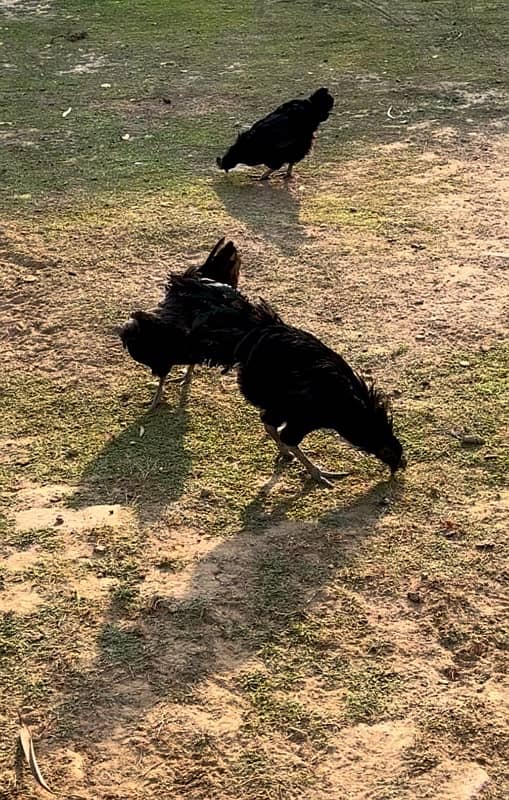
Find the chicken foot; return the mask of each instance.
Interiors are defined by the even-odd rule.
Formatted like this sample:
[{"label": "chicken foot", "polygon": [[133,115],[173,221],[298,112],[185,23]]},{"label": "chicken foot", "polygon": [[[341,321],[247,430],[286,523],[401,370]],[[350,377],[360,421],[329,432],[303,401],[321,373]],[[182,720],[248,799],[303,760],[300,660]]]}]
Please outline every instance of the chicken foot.
[{"label": "chicken foot", "polygon": [[154,410],[161,403],[164,392],[164,387],[166,379],[166,375],[160,378],[158,386],[153,396],[149,406],[150,411]]},{"label": "chicken foot", "polygon": [[152,411],[156,409],[162,402],[164,391],[165,382],[176,383],[186,386],[190,383],[194,370],[194,365],[189,365],[184,371],[182,375],[178,378],[168,379],[166,375],[160,378],[158,386],[149,405],[149,410]]},{"label": "chicken foot", "polygon": [[280,438],[276,428],[264,422],[264,426],[267,433],[274,441],[278,447],[279,453],[276,461],[289,461],[293,460],[293,456],[288,446],[283,443]]},{"label": "chicken foot", "polygon": [[318,483],[329,488],[334,488],[330,480],[342,478],[348,476],[349,472],[332,472],[323,470],[317,465],[312,462],[302,451],[298,446],[288,446],[287,450],[300,461],[306,469],[311,477]]},{"label": "chicken foot", "polygon": [[272,169],[268,169],[257,179],[260,181],[264,181],[269,179],[269,177],[277,170]]},{"label": "chicken foot", "polygon": [[169,382],[172,383],[177,383],[183,385],[189,384],[194,371],[195,365],[189,365],[183,372],[180,377],[171,379]]}]

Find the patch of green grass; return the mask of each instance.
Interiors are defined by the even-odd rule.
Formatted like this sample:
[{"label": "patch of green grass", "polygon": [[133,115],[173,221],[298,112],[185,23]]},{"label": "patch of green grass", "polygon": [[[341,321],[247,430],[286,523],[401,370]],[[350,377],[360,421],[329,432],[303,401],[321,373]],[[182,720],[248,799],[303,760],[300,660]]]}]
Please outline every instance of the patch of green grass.
[{"label": "patch of green grass", "polygon": [[[318,85],[329,85],[338,99],[336,113],[324,130],[319,143],[322,159],[333,161],[344,158],[346,149],[365,147],[371,141],[390,141],[401,135],[398,125],[385,116],[390,104],[411,123],[428,118],[464,124],[466,115],[482,124],[502,113],[494,98],[467,110],[449,85],[459,82],[481,92],[496,79],[502,89],[508,86],[502,66],[504,4],[490,2],[460,8],[452,1],[442,4],[440,15],[423,3],[409,2],[385,15],[363,5],[341,8],[319,4],[311,9],[305,0],[292,3],[292,15],[284,14],[279,3],[261,5],[253,0],[238,9],[223,1],[190,4],[182,0],[171,3],[129,4],[128,12],[112,0],[81,6],[70,0],[59,0],[57,14],[13,16],[2,48],[6,67],[0,85],[7,100],[4,107],[5,137],[0,150],[3,206],[22,216],[31,216],[43,197],[55,200],[67,194],[76,200],[96,197],[102,193],[164,189],[175,180],[192,183],[196,175],[214,174],[214,158],[236,134],[236,123],[250,121],[282,100],[308,91]],[[69,42],[65,35],[75,26],[89,34],[82,42]],[[71,106],[72,112],[64,119],[62,113]],[[272,79],[277,71],[277,90]]]},{"label": "patch of green grass", "polygon": [[[316,781],[307,763],[301,758],[295,760],[290,764],[271,748],[267,748],[262,738],[259,747],[247,746],[240,752],[231,765],[231,791],[233,797],[241,796],[241,792],[245,794],[247,787],[249,797],[287,797],[297,796],[305,789],[310,789]],[[228,789],[230,781],[226,780]]]},{"label": "patch of green grass", "polygon": [[345,719],[349,724],[372,723],[385,717],[389,711],[400,683],[399,675],[378,665],[370,665],[356,668],[350,668],[346,674],[345,684],[347,689],[345,700]]},{"label": "patch of green grass", "polygon": [[172,619],[179,628],[191,631],[196,627],[206,622],[208,618],[210,607],[210,602],[205,598],[198,597],[177,603],[172,609]]},{"label": "patch of green grass", "polygon": [[123,580],[115,585],[110,592],[110,597],[113,608],[117,611],[122,611],[129,612],[134,608],[139,598],[139,587],[131,580]]},{"label": "patch of green grass", "polygon": [[54,552],[60,548],[62,543],[57,530],[53,528],[48,528],[44,529],[33,529],[20,531],[10,530],[3,540],[5,544],[18,549],[24,550],[36,545],[42,550],[50,552]]},{"label": "patch of green grass", "polygon": [[255,730],[278,730],[294,741],[310,741],[318,747],[324,746],[326,739],[326,731],[332,724],[313,710],[306,707],[301,703],[286,696],[281,692],[280,685],[275,686],[270,676],[260,672],[244,673],[239,680],[240,686],[250,699],[253,707],[253,714],[248,716],[246,726]]},{"label": "patch of green grass", "polygon": [[63,597],[60,590],[60,596],[31,614],[4,613],[0,618],[0,679],[2,702],[5,708],[42,703],[49,706],[51,701],[73,675],[85,653],[93,646],[93,619],[89,614],[90,609],[85,602],[77,603]]},{"label": "patch of green grass", "polygon": [[141,568],[142,544],[141,536],[137,535],[130,530],[119,530],[107,527],[95,528],[91,536],[96,557],[87,563],[87,569],[91,570],[100,577],[116,578],[123,585],[131,585],[144,576]]},{"label": "patch of green grass", "polygon": [[[469,481],[469,469],[478,483],[479,479],[489,485],[498,485],[509,468],[509,449],[504,432],[509,424],[509,415],[505,401],[509,388],[509,348],[501,346],[482,354],[463,353],[458,352],[434,370],[432,391],[423,392],[417,388],[422,380],[427,377],[427,372],[416,366],[407,380],[403,379],[405,394],[417,393],[422,396],[410,404],[411,411],[397,419],[410,458],[420,461],[432,462],[446,459],[452,461],[459,468],[463,470],[464,480]],[[476,434],[486,441],[483,447],[462,447],[459,441],[453,436],[454,432]],[[462,367],[460,362],[467,362],[470,367]],[[486,454],[492,454],[495,458],[485,459]]]},{"label": "patch of green grass", "polygon": [[131,674],[135,672],[141,672],[146,665],[147,655],[142,633],[135,627],[127,628],[114,623],[108,623],[103,628],[98,638],[98,644],[102,658],[109,665],[127,668]]}]

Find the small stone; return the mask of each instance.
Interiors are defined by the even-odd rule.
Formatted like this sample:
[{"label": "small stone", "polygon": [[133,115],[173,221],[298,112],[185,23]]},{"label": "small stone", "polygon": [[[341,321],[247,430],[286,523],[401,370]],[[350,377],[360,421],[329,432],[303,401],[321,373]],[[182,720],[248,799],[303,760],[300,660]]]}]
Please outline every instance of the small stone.
[{"label": "small stone", "polygon": [[81,41],[88,38],[88,31],[75,31],[73,32],[69,32],[65,37],[68,41],[73,42]]},{"label": "small stone", "polygon": [[422,600],[421,596],[419,592],[415,590],[409,590],[407,593],[407,599],[413,603],[417,604],[421,604]]},{"label": "small stone", "polygon": [[416,334],[415,338],[420,341],[425,339],[425,334],[421,333],[420,334]]},{"label": "small stone", "polygon": [[64,517],[60,515],[58,515],[55,520],[55,525],[62,525],[64,522]]},{"label": "small stone", "polygon": [[102,554],[106,552],[106,548],[105,546],[100,544],[95,544],[93,550],[94,548],[94,552],[98,554]]},{"label": "small stone", "polygon": [[495,548],[495,543],[491,541],[485,541],[481,542],[477,542],[475,546],[478,551],[482,551],[487,552],[493,551]]},{"label": "small stone", "polygon": [[460,442],[462,447],[475,446],[481,446],[485,444],[485,440],[481,437],[474,434],[466,434],[461,436]]},{"label": "small stone", "polygon": [[459,362],[459,365],[462,367],[467,368],[471,366],[470,362],[466,361],[467,360],[463,360]]}]

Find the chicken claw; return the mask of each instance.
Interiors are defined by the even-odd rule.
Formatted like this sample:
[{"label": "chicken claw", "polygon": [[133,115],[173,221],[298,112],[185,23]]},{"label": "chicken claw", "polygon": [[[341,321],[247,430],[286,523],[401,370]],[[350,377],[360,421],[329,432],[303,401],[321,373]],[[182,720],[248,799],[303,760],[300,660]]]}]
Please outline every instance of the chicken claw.
[{"label": "chicken claw", "polygon": [[179,384],[183,386],[189,384],[194,371],[194,365],[189,365],[182,373],[180,377],[171,379],[168,381],[171,383]]}]

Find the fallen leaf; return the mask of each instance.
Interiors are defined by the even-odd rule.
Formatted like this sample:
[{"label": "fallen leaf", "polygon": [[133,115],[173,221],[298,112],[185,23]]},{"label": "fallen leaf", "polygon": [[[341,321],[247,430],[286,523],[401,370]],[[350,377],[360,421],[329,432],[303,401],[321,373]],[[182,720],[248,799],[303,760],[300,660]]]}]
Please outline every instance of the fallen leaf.
[{"label": "fallen leaf", "polygon": [[130,133],[129,135],[128,133],[121,136],[122,140],[126,141],[130,139]]},{"label": "fallen leaf", "polygon": [[66,118],[71,113],[72,109],[72,107],[68,107],[63,113],[62,111],[62,118]]},{"label": "fallen leaf", "polygon": [[109,83],[103,83],[99,86],[101,86],[101,88],[111,88],[111,84]]},{"label": "fallen leaf", "polygon": [[31,772],[38,784],[48,792],[52,794],[54,792],[50,789],[42,775],[36,759],[32,736],[31,732],[27,725],[20,718],[19,723],[19,738],[23,753]]},{"label": "fallen leaf", "polygon": [[139,431],[139,435],[140,439],[144,435],[145,431],[144,427],[141,424],[140,426]]}]

